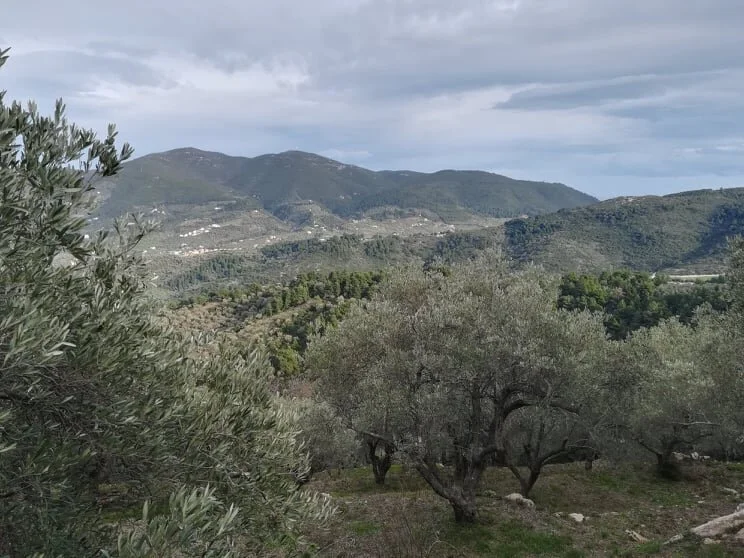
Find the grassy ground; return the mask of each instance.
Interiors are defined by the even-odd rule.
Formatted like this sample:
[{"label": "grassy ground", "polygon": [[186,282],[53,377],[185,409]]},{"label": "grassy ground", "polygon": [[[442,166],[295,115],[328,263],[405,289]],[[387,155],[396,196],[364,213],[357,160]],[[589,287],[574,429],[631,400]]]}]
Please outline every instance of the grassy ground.
[{"label": "grassy ground", "polygon": [[[731,488],[741,491],[744,487],[744,466],[719,464],[701,465],[689,470],[685,482],[660,481],[647,468],[611,468],[598,462],[594,471],[585,471],[582,465],[559,465],[548,468],[532,493],[537,509],[531,510],[505,502],[501,497],[515,491],[518,485],[507,470],[495,469],[488,472],[479,495],[479,521],[473,526],[455,525],[449,505],[426,487],[413,471],[406,471],[397,466],[389,473],[386,487],[375,486],[370,470],[362,469],[320,474],[311,486],[335,497],[340,512],[329,526],[309,532],[308,537],[316,546],[319,555],[330,557],[521,557],[536,556],[577,557],[612,556],[698,556],[703,557],[744,556],[744,548],[728,542],[708,546],[690,536],[678,543],[664,547],[663,542],[715,517],[734,512],[739,501],[721,489]],[[578,524],[566,515],[575,512],[588,516],[584,523]],[[641,534],[649,542],[639,543],[632,540],[627,529]]]}]

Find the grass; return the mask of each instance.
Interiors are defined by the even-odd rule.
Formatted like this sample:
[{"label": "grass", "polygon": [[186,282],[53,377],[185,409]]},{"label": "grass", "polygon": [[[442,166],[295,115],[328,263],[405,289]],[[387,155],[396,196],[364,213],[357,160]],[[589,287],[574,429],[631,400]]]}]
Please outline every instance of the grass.
[{"label": "grass", "polygon": [[467,550],[477,555],[484,556],[498,556],[506,558],[525,556],[584,556],[583,552],[572,548],[572,542],[571,537],[558,535],[534,530],[529,524],[518,520],[509,520],[495,525],[479,524],[468,526],[461,526],[453,525],[445,535],[445,539],[455,547]]},{"label": "grass", "polygon": [[[600,462],[589,473],[580,465],[558,465],[547,468],[531,495],[537,508],[529,509],[507,503],[500,497],[517,490],[517,483],[507,470],[491,468],[484,477],[478,500],[479,518],[476,524],[467,526],[454,523],[450,506],[430,490],[413,471],[399,465],[393,467],[384,486],[376,485],[368,468],[319,474],[312,482],[313,488],[330,493],[339,507],[339,513],[327,528],[310,530],[306,535],[319,548],[318,555],[331,558],[374,557],[525,557],[538,556],[570,558],[604,556],[620,557],[653,556],[673,557],[694,556],[709,557],[744,556],[744,549],[729,542],[706,546],[691,536],[674,545],[662,544],[668,539],[706,521],[734,511],[738,501],[721,491],[722,487],[741,488],[744,484],[744,467],[721,464],[708,464],[690,468],[686,480],[679,482],[658,480],[650,467],[632,466],[610,467]],[[581,525],[567,517],[572,512],[583,513],[587,518]],[[635,542],[627,533],[631,529],[649,540],[642,543]]]},{"label": "grass", "polygon": [[370,521],[361,520],[357,520],[350,523],[349,528],[357,535],[365,536],[378,533],[381,529],[381,527],[378,523]]}]

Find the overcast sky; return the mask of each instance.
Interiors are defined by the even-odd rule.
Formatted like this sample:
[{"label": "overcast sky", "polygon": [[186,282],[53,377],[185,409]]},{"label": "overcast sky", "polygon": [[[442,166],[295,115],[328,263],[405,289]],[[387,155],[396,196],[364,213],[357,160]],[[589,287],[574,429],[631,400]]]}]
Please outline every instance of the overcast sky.
[{"label": "overcast sky", "polygon": [[13,0],[0,0],[0,44],[12,47],[10,60],[0,72],[0,85],[11,99],[35,99],[49,111],[56,97],[65,98],[71,119],[101,131],[109,121],[117,123],[121,137],[134,145],[137,155],[186,146],[250,156],[293,149],[310,151],[366,167],[431,171],[443,168],[484,169],[520,178],[563,182],[600,197],[744,185],[744,0]]}]

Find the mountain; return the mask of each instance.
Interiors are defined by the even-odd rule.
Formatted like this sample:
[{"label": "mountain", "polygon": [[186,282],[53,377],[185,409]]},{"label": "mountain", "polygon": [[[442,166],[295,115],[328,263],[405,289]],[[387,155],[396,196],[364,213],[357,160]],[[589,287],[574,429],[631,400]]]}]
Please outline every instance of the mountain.
[{"label": "mountain", "polygon": [[339,217],[348,218],[367,212],[387,208],[429,210],[445,220],[454,220],[469,214],[497,217],[514,217],[525,214],[534,215],[593,203],[597,199],[561,184],[517,180],[487,172],[445,170],[433,173],[402,171],[373,171],[305,152],[292,151],[249,158],[232,156],[190,148],[185,148],[145,156],[127,163],[119,175],[100,184],[101,205],[100,214],[108,216],[165,205],[187,206],[221,202],[237,202],[248,208],[264,209],[281,218],[290,214],[293,204],[310,200]]},{"label": "mountain", "polygon": [[665,196],[622,197],[579,208],[561,210],[554,213],[509,221],[505,225],[505,240],[508,252],[515,258],[535,261],[553,269],[594,270],[622,267],[650,271],[671,271],[683,269],[687,271],[712,272],[721,270],[725,257],[727,237],[744,234],[744,188],[727,189],[691,191]]}]

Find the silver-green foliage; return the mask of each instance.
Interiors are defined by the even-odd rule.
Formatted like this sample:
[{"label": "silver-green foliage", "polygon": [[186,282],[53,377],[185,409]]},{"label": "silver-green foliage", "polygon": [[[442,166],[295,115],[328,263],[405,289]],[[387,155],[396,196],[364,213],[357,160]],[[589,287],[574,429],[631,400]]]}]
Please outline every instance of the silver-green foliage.
[{"label": "silver-green foliage", "polygon": [[702,359],[701,349],[712,332],[701,322],[697,328],[688,327],[675,320],[668,320],[656,327],[638,331],[626,342],[619,347],[622,358],[615,362],[615,374],[624,380],[621,386],[614,386],[607,392],[607,409],[613,409],[611,416],[614,423],[621,426],[617,434],[625,430],[629,438],[656,456],[660,466],[664,467],[670,462],[673,452],[687,450],[711,434],[715,424],[714,416],[716,391],[714,374]]},{"label": "silver-green foliage", "polygon": [[744,330],[741,326],[742,274],[744,262],[742,241],[738,240],[731,243],[730,271],[728,279],[734,304],[726,314],[720,314],[705,306],[698,308],[691,325],[684,325],[675,319],[666,320],[656,327],[638,330],[625,342],[610,348],[604,369],[597,377],[596,383],[603,388],[598,407],[602,416],[598,424],[605,434],[607,454],[619,458],[626,458],[641,448],[655,455],[661,472],[678,475],[673,458],[673,452],[710,451],[721,457],[738,458],[744,455],[744,414],[741,410],[741,399],[744,395]]},{"label": "silver-green foliage", "polygon": [[310,398],[301,398],[285,402],[297,412],[298,426],[301,430],[300,438],[308,452],[310,457],[310,472],[315,473],[332,469],[339,469],[353,467],[361,463],[360,445],[355,432],[347,426],[327,403]]},{"label": "silver-green foliage", "polygon": [[[535,430],[544,447],[534,461],[536,473],[546,459],[567,449],[566,436],[572,434],[582,406],[591,395],[592,384],[584,380],[591,376],[606,340],[601,318],[587,313],[573,313],[555,310],[555,283],[535,269],[513,273],[502,259],[493,256],[455,268],[450,276],[411,270],[396,275],[367,306],[352,311],[340,328],[311,347],[308,363],[320,376],[319,393],[363,430],[393,442],[404,453],[434,490],[452,504],[457,520],[472,521],[476,516],[475,495],[484,467],[495,462],[511,466],[517,474],[523,448],[509,442],[525,435],[522,426],[532,428],[537,424],[528,417],[545,415],[547,409],[567,425],[557,437],[554,430]],[[443,470],[441,462],[452,465]]]},{"label": "silver-green foliage", "polygon": [[[273,397],[267,387],[271,369],[264,357],[255,353],[247,359],[224,347],[200,346],[155,322],[143,296],[142,264],[133,250],[151,227],[134,217],[114,224],[112,230],[86,234],[86,213],[96,177],[115,173],[132,152],[127,145],[117,151],[113,126],[104,141],[66,121],[61,100],[50,118],[41,115],[34,104],[7,103],[0,94],[0,534],[0,555],[88,556],[102,548],[123,556],[163,556],[162,546],[183,556],[204,554],[204,547],[222,555],[259,553],[265,545],[292,544],[298,526],[307,518],[322,520],[330,511],[328,503],[296,486],[291,472],[307,468],[307,459],[297,439],[294,419]],[[119,521],[104,500],[104,491],[114,486],[135,498],[147,495],[165,511],[149,515],[133,525]]]}]

